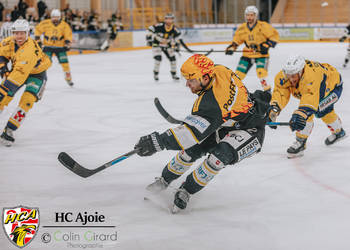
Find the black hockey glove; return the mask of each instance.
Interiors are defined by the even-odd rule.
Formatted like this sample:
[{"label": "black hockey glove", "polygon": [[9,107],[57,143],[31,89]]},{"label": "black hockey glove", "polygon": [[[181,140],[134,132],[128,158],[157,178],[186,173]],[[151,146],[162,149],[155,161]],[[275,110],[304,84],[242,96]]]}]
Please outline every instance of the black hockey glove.
[{"label": "black hockey glove", "polygon": [[227,47],[225,51],[225,55],[233,55],[233,54],[237,47],[237,44],[233,42],[234,43],[232,43]]},{"label": "black hockey glove", "polygon": [[259,45],[259,52],[263,55],[269,54],[268,53],[268,49],[269,51],[270,45],[266,42],[262,43]]},{"label": "black hockey glove", "polygon": [[7,63],[1,63],[0,66],[0,74],[1,78],[4,78],[9,71],[7,65]]},{"label": "black hockey glove", "polygon": [[69,40],[65,40],[65,46],[64,47],[65,51],[69,51],[70,49],[70,41]]},{"label": "black hockey glove", "polygon": [[139,148],[139,152],[137,154],[140,156],[150,156],[157,152],[162,151],[164,148],[164,146],[160,138],[160,136],[158,132],[153,132],[152,134],[144,136],[141,137],[138,142],[135,146],[134,149]]},{"label": "black hockey glove", "polygon": [[347,37],[345,36],[344,36],[340,38],[339,41],[340,42],[344,42],[345,41]]},{"label": "black hockey glove", "polygon": [[296,130],[299,131],[304,129],[306,125],[307,115],[304,110],[298,109],[293,113],[289,123],[290,123],[291,130],[294,131]]},{"label": "black hockey glove", "polygon": [[174,48],[175,52],[179,53],[180,51],[180,43],[176,42],[174,46]]},{"label": "black hockey glove", "polygon": [[[277,105],[279,104],[274,103],[271,105],[270,106],[268,110],[268,122],[276,122],[277,117],[279,114],[281,110],[279,106]],[[272,126],[274,125],[270,126],[270,125],[268,126],[272,129],[277,129],[277,126]]]}]

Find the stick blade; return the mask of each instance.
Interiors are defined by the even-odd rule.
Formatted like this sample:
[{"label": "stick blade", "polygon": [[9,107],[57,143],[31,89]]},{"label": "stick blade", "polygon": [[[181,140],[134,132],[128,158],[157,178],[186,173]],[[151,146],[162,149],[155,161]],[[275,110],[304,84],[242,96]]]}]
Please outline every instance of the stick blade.
[{"label": "stick blade", "polygon": [[183,122],[179,120],[176,119],[169,114],[163,107],[160,102],[158,98],[156,98],[158,97],[154,98],[154,103],[158,111],[169,123],[176,124],[182,124]]},{"label": "stick blade", "polygon": [[66,153],[65,152],[61,152],[58,156],[58,160],[62,163],[61,164],[74,173],[84,178],[86,178],[94,174],[95,172],[95,171],[85,168],[78,163],[71,157]]}]

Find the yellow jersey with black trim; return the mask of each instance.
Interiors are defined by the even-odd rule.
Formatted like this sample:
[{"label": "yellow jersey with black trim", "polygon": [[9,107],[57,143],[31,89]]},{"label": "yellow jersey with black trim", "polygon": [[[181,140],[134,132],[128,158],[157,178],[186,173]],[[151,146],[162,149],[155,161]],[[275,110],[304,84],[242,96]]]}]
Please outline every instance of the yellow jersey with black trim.
[{"label": "yellow jersey with black trim", "polygon": [[47,19],[42,21],[35,27],[35,36],[39,38],[42,34],[43,36],[43,45],[48,46],[60,47],[64,47],[65,45],[65,41],[67,41],[71,42],[72,40],[72,30],[71,28],[65,21],[61,20],[59,24],[57,26],[53,24],[51,20]]},{"label": "yellow jersey with black trim", "polygon": [[299,108],[305,109],[309,115],[318,111],[320,101],[325,97],[339,84],[341,84],[341,77],[338,71],[334,67],[329,64],[306,60],[304,71],[298,84],[294,87],[288,79],[287,79],[282,71],[277,74],[274,81],[275,84],[271,100],[271,104],[277,104],[282,109],[288,104],[291,94],[298,99],[300,99]]},{"label": "yellow jersey with black trim", "polygon": [[234,35],[232,42],[238,45],[245,44],[243,55],[244,57],[253,58],[269,57],[269,53],[262,55],[261,53],[252,51],[252,48],[257,48],[258,50],[260,44],[265,42],[270,41],[275,44],[279,42],[279,35],[276,29],[272,27],[269,23],[262,21],[258,20],[254,26],[250,28],[247,23],[241,24],[237,29]]},{"label": "yellow jersey with black trim", "polygon": [[214,72],[211,81],[205,89],[200,92],[193,106],[191,114],[186,117],[184,121],[184,124],[172,129],[169,129],[166,133],[168,137],[164,139],[167,149],[187,149],[199,143],[220,128],[223,123],[229,127],[233,127],[235,123],[247,117],[249,111],[253,105],[249,98],[249,93],[241,80],[237,77],[233,71],[221,65],[217,65],[213,68]]},{"label": "yellow jersey with black trim", "polygon": [[12,61],[12,69],[8,76],[7,75],[7,80],[11,82],[17,86],[21,86],[26,80],[30,74],[38,74],[47,70],[51,66],[51,62],[48,56],[44,53],[42,51],[37,42],[29,37],[25,43],[22,46],[18,47],[15,42],[12,36],[1,41],[0,50],[0,61]]}]

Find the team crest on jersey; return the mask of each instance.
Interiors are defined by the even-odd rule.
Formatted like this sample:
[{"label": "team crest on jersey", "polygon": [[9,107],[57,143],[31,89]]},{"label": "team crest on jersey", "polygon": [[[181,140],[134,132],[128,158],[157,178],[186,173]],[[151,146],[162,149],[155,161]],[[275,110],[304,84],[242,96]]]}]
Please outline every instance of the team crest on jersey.
[{"label": "team crest on jersey", "polygon": [[17,247],[22,248],[28,245],[34,238],[36,236],[39,229],[39,209],[35,208],[25,207],[20,205],[16,207],[10,208],[3,208],[2,219],[2,224],[6,235],[9,240]]}]

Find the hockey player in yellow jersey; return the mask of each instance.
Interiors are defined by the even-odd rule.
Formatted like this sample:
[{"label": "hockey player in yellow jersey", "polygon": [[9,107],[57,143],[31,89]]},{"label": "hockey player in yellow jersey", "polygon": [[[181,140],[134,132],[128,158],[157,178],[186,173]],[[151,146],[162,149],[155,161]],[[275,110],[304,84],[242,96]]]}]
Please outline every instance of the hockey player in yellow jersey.
[{"label": "hockey player in yellow jersey", "polygon": [[[32,106],[41,99],[45,86],[47,78],[46,75],[46,70],[50,67],[51,63],[50,59],[44,54],[38,44],[29,37],[29,23],[25,20],[18,20],[13,23],[12,30],[13,36],[4,39],[0,45],[0,70],[3,80],[0,86],[0,113],[3,111],[4,107],[9,104],[18,90],[24,85],[26,86],[15,112],[11,116],[3,132],[0,137],[2,143],[3,143],[7,146],[11,146],[15,140],[13,135],[13,131],[17,130],[23,122]],[[8,61],[12,63],[12,69],[8,70],[7,65]]]},{"label": "hockey player in yellow jersey", "polygon": [[275,47],[279,40],[279,35],[276,29],[266,22],[258,20],[258,9],[254,6],[248,6],[245,10],[245,16],[246,22],[239,26],[236,31],[231,44],[226,48],[226,54],[232,55],[239,45],[243,43],[245,44],[244,52],[240,60],[235,73],[243,80],[255,61],[256,67],[256,73],[264,90],[270,91],[271,87],[267,82],[266,79],[268,75],[268,67],[269,55],[268,51],[270,47]]},{"label": "hockey player in yellow jersey", "polygon": [[326,138],[325,144],[330,145],[345,137],[345,132],[342,126],[340,119],[334,110],[334,105],[339,99],[341,95],[343,86],[341,75],[334,67],[326,63],[320,63],[313,61],[306,60],[302,57],[297,55],[292,55],[287,61],[275,78],[275,84],[271,101],[271,110],[269,113],[270,120],[275,121],[280,112],[288,103],[291,95],[300,100],[299,106],[294,112],[290,120],[290,126],[292,131],[296,131],[296,140],[291,147],[287,149],[288,158],[292,158],[302,156],[306,147],[306,142],[313,129],[313,117],[321,118],[331,131],[331,135]]},{"label": "hockey player in yellow jersey", "polygon": [[186,80],[186,86],[190,88],[191,92],[199,96],[194,103],[191,114],[186,117],[182,125],[168,130],[161,134],[157,132],[141,137],[139,141],[135,146],[140,156],[149,156],[164,149],[179,151],[175,157],[164,167],[161,176],[156,178],[155,182],[147,186],[147,190],[157,193],[167,188],[169,184],[190,169],[193,163],[198,159],[208,154],[207,158],[187,176],[186,180],[177,191],[174,198],[173,213],[186,208],[190,196],[201,190],[224,168],[260,152],[264,139],[267,112],[271,96],[269,92],[258,90],[253,94],[249,93],[244,85],[234,72],[222,65],[216,65],[206,56],[197,54],[189,58],[181,67],[181,74]]},{"label": "hockey player in yellow jersey", "polygon": [[[68,60],[67,53],[66,53],[70,48],[72,40],[72,30],[70,27],[65,21],[61,20],[61,12],[57,9],[53,9],[51,12],[51,19],[47,19],[42,21],[36,26],[35,31],[35,38],[38,42],[38,43],[43,45],[43,50],[50,58],[55,54],[59,62],[62,66],[63,70],[65,74],[65,80],[70,86],[74,86],[73,85],[70,68]],[[43,36],[43,40],[41,43],[41,36]]]}]

